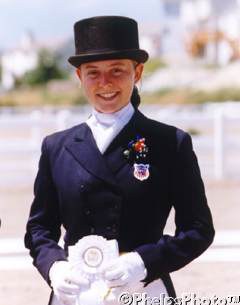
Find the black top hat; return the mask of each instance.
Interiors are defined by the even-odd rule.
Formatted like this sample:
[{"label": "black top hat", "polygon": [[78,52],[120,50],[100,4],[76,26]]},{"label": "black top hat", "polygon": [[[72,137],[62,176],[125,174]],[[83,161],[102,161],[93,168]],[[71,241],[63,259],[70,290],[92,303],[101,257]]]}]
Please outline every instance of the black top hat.
[{"label": "black top hat", "polygon": [[139,49],[138,30],[137,22],[130,18],[119,16],[99,16],[85,19],[79,21],[74,24],[75,50],[75,56],[71,56],[68,60],[73,66],[78,67],[83,63],[94,61],[109,59],[132,59],[138,62],[144,63],[148,58],[148,53],[144,50]]}]

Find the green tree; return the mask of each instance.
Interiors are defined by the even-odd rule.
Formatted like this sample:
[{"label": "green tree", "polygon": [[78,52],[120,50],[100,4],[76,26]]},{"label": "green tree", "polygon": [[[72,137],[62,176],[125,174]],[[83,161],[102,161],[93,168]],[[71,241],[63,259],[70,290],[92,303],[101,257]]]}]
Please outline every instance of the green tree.
[{"label": "green tree", "polygon": [[46,49],[42,49],[39,51],[38,60],[38,64],[36,68],[26,73],[25,74],[21,80],[22,85],[23,84],[27,84],[32,86],[42,84],[44,84],[53,79],[63,79],[67,78],[68,74],[60,68],[60,66],[59,62],[60,58],[55,54]]}]

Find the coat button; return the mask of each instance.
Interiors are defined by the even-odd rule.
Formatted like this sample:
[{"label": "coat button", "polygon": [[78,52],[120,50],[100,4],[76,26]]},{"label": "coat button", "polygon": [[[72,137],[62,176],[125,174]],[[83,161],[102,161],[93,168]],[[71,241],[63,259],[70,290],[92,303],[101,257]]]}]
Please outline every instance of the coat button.
[{"label": "coat button", "polygon": [[117,228],[116,224],[112,224],[114,225],[108,226],[106,228],[107,230],[112,232],[115,233],[117,232]]},{"label": "coat button", "polygon": [[80,186],[80,192],[86,191],[85,190],[85,186],[86,185],[82,184]]},{"label": "coat button", "polygon": [[113,224],[112,227],[112,232],[115,233],[117,232],[117,228],[116,224]]},{"label": "coat button", "polygon": [[115,204],[114,207],[114,209],[118,211],[120,208],[118,204]]},{"label": "coat button", "polygon": [[89,209],[88,209],[86,210],[85,211],[85,215],[90,215],[90,213],[91,213]]}]

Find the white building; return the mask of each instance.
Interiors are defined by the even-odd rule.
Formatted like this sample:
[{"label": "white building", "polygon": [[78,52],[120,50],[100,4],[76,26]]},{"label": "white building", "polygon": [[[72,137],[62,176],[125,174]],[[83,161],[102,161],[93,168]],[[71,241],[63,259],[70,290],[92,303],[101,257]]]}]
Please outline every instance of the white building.
[{"label": "white building", "polygon": [[[170,58],[184,58],[186,55],[185,43],[191,34],[198,30],[205,29],[212,31],[221,31],[226,37],[225,41],[220,41],[217,52],[218,52],[217,57],[220,64],[226,64],[231,59],[232,53],[231,48],[227,42],[231,40],[240,41],[240,0],[170,0],[161,0],[161,8],[163,17],[161,30],[162,50],[163,56]],[[216,55],[214,52],[214,47],[210,44],[206,49],[206,59],[211,62]]]},{"label": "white building", "polygon": [[179,59],[181,60],[186,54],[183,43],[184,37],[184,29],[183,24],[181,21],[181,1],[177,0],[162,0],[161,3],[161,8],[162,12],[161,13],[162,17],[161,28],[161,52],[163,57],[170,61],[175,61]]},{"label": "white building", "polygon": [[16,79],[24,75],[28,71],[35,68],[38,62],[38,58],[37,49],[35,45],[34,40],[31,34],[25,34],[20,43],[18,48],[8,51],[3,54],[1,58],[2,72],[2,76],[1,85],[4,90],[8,90],[13,88]]}]

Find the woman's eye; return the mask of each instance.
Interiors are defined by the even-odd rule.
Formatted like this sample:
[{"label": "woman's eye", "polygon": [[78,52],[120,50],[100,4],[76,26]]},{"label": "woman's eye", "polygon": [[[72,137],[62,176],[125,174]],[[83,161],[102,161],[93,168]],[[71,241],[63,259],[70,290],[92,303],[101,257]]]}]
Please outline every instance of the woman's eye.
[{"label": "woman's eye", "polygon": [[113,70],[113,74],[116,75],[120,75],[122,72],[122,70],[118,68],[116,68]]},{"label": "woman's eye", "polygon": [[88,70],[87,75],[91,77],[96,77],[97,75],[97,71],[93,70],[89,71]]}]

